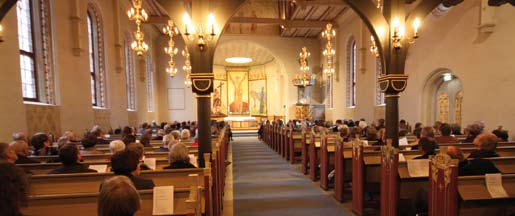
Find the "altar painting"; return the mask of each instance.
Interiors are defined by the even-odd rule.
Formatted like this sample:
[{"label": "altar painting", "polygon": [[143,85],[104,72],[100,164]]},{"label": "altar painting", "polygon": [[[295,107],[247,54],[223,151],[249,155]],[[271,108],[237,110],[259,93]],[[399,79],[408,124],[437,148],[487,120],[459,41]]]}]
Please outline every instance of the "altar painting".
[{"label": "altar painting", "polygon": [[266,80],[262,79],[264,80],[254,80],[249,82],[250,96],[250,111],[251,115],[262,116],[260,115],[265,116],[267,113],[267,97]]},{"label": "altar painting", "polygon": [[211,116],[215,117],[226,116],[228,115],[227,110],[228,112],[227,105],[227,81],[225,80],[214,80],[214,88],[211,99]]},{"label": "altar painting", "polygon": [[248,73],[247,71],[241,72],[232,71],[228,73],[228,99],[229,115],[250,115],[249,108],[249,90]]}]

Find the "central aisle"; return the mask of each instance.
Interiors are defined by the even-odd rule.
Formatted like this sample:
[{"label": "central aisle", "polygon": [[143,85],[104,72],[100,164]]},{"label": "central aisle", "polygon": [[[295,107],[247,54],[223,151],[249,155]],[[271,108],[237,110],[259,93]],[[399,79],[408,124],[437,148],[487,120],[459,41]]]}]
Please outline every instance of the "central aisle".
[{"label": "central aisle", "polygon": [[345,215],[349,215],[334,199],[323,193],[321,189],[298,171],[297,171],[265,144],[260,142],[256,137],[241,137],[232,142],[233,176],[233,181],[234,215],[241,216],[289,215],[302,216],[324,215],[328,216]]}]

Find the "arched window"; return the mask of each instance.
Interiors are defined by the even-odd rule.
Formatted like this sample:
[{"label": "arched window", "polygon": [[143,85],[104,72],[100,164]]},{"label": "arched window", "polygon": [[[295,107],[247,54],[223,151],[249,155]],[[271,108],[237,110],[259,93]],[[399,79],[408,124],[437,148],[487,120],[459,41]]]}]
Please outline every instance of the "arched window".
[{"label": "arched window", "polygon": [[106,102],[105,77],[104,54],[103,25],[101,17],[98,9],[93,3],[89,3],[87,11],[87,19],[88,41],[89,67],[90,79],[91,85],[92,105],[96,107],[106,107]]},{"label": "arched window", "polygon": [[155,69],[152,61],[152,57],[149,55],[147,55],[146,64],[146,71],[147,91],[148,111],[149,112],[154,112],[154,96],[153,92],[154,84],[154,71]]},{"label": "arched window", "polygon": [[136,94],[135,87],[136,89],[135,76],[135,65],[134,54],[131,49],[130,46],[130,42],[131,40],[129,35],[127,35],[125,43],[125,59],[126,81],[127,103],[127,109],[133,111],[137,110],[136,109]]},{"label": "arched window", "polygon": [[347,93],[347,107],[355,107],[356,105],[356,82],[357,76],[356,78],[357,72],[357,46],[356,41],[352,36],[349,40],[347,47]]},{"label": "arched window", "polygon": [[53,62],[51,33],[50,0],[31,1],[29,0],[19,0],[17,3],[17,11],[18,33],[20,56],[20,65],[23,97],[25,101],[31,101],[51,104],[55,104],[55,93],[53,74]]},{"label": "arched window", "polygon": [[376,105],[378,106],[385,105],[385,95],[384,93],[380,91],[380,87],[378,82],[377,82],[379,77],[380,79],[382,72],[382,65],[380,59],[381,58],[375,58],[375,72],[376,76],[374,82],[375,82],[376,90]]}]

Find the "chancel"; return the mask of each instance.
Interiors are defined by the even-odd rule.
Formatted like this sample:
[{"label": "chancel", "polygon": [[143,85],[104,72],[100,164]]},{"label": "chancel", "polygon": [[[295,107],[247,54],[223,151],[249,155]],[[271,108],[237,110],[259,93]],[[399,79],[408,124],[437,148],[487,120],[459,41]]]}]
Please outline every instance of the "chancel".
[{"label": "chancel", "polygon": [[515,121],[512,117],[515,63],[511,58],[515,45],[515,0],[70,0],[0,0],[0,100],[0,130],[0,215],[199,215],[216,216],[251,215],[515,215]]}]

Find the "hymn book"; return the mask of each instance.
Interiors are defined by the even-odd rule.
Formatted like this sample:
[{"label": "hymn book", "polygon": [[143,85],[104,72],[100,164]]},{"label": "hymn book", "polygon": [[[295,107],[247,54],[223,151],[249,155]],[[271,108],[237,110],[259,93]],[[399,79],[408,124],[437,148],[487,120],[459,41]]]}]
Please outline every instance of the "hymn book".
[{"label": "hymn book", "polygon": [[156,158],[144,158],[143,161],[144,164],[148,166],[151,170],[156,170]]},{"label": "hymn book", "polygon": [[99,173],[105,173],[107,170],[107,164],[101,164],[99,165],[89,165],[89,169],[91,169],[95,170]]},{"label": "hymn book", "polygon": [[509,196],[503,187],[502,182],[502,176],[499,172],[494,174],[485,174],[485,180],[487,189],[490,194],[492,198],[504,198]]},{"label": "hymn book", "polygon": [[407,164],[408,170],[410,177],[428,177],[429,175],[429,160],[427,159],[416,159],[414,160],[407,160]]},{"label": "hymn book", "polygon": [[153,215],[172,215],[174,211],[174,186],[156,186],[153,190]]}]

